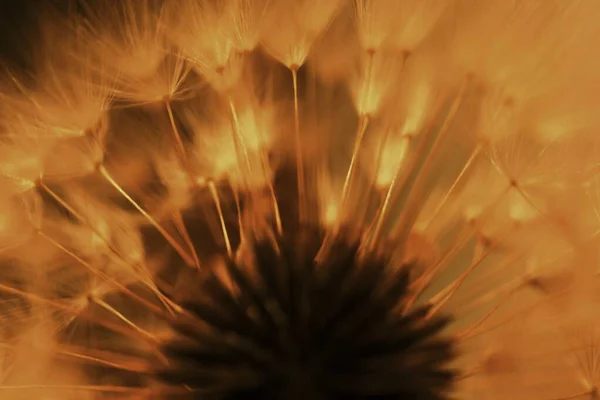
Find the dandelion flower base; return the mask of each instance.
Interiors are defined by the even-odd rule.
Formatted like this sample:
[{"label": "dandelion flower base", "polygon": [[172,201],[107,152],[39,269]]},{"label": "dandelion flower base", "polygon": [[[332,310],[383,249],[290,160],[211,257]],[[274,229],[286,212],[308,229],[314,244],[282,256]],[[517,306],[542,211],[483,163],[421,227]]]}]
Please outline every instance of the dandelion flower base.
[{"label": "dandelion flower base", "polygon": [[410,283],[408,266],[394,267],[382,256],[361,255],[359,243],[340,233],[320,256],[326,234],[321,230],[302,227],[274,240],[258,240],[247,253],[234,260],[225,261],[225,274],[210,273],[209,277],[199,280],[194,293],[187,293],[182,304],[186,311],[172,321],[171,326],[179,335],[163,344],[162,351],[169,361],[169,366],[156,372],[159,379],[178,386],[185,385],[200,398],[247,399],[443,399],[456,374],[446,366],[453,356],[452,342],[439,334],[449,321],[444,317],[427,318],[428,307],[421,307],[405,310]]}]

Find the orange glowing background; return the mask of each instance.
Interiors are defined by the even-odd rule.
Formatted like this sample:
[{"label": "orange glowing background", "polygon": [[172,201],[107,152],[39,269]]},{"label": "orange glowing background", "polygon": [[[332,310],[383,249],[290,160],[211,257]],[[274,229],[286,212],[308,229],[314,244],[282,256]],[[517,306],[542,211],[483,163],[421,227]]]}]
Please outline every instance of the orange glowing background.
[{"label": "orange glowing background", "polygon": [[0,96],[0,398],[11,400],[145,399],[172,393],[145,375],[160,358],[155,345],[173,333],[163,317],[182,309],[163,289],[180,290],[190,270],[223,269],[224,258],[243,259],[254,240],[291,229],[284,210],[293,209],[301,223],[318,224],[332,234],[349,225],[367,253],[391,245],[396,262],[413,262],[410,304],[431,304],[431,315],[444,312],[455,319],[446,333],[457,341],[459,352],[454,362],[461,373],[453,394],[457,399],[522,400],[596,399],[600,378],[599,329],[600,129],[600,3],[595,0],[68,0],[56,1],[20,16],[15,4],[2,13]]}]

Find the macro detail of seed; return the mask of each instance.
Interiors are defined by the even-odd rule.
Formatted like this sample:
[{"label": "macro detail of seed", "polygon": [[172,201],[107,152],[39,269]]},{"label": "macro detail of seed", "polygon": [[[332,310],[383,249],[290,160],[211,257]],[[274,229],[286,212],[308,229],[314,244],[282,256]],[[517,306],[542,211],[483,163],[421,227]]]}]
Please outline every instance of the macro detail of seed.
[{"label": "macro detail of seed", "polygon": [[600,36],[600,2],[593,0],[35,0],[0,4],[0,400],[292,399],[582,400],[598,398],[599,375],[600,243],[600,57],[595,57]]}]

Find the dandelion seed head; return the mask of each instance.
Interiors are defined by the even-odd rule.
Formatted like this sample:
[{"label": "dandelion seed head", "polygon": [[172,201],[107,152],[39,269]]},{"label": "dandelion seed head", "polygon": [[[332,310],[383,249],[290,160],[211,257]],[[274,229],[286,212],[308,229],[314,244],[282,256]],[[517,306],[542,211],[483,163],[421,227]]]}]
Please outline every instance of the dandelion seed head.
[{"label": "dandelion seed head", "polygon": [[592,54],[598,37],[598,6],[592,1],[355,0],[351,2],[315,0],[287,1],[80,0],[49,3],[17,45],[28,57],[7,61],[0,87],[0,397],[9,399],[298,398],[541,399],[594,398],[598,384],[595,323],[598,277],[599,198],[597,129],[598,65]]}]

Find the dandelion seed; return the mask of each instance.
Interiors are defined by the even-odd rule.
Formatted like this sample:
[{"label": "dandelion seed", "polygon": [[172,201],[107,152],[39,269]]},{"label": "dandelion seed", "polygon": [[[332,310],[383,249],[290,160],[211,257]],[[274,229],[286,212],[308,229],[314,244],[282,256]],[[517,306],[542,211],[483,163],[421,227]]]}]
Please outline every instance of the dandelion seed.
[{"label": "dandelion seed", "polygon": [[265,1],[86,0],[62,5],[38,17],[42,40],[34,34],[18,46],[31,53],[28,68],[8,70],[0,85],[0,395],[9,399],[148,399],[152,398],[271,399],[584,399],[598,396],[597,336],[594,311],[597,303],[599,210],[597,128],[598,64],[592,55],[599,35],[596,2],[431,0]]}]

